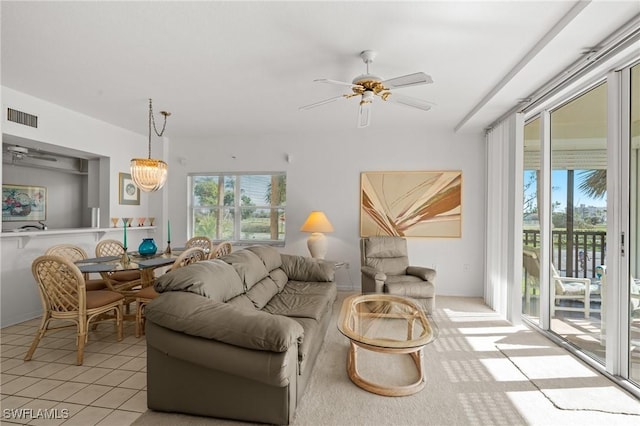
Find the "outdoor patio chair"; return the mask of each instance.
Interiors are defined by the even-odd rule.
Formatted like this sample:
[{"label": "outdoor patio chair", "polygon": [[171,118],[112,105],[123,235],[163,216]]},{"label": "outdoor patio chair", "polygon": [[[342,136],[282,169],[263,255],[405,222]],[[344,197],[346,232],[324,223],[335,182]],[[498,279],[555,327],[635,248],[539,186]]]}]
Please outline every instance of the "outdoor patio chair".
[{"label": "outdoor patio chair", "polygon": [[[583,312],[585,318],[589,318],[592,312],[600,312],[599,308],[591,308],[591,301],[595,298],[600,298],[601,289],[599,284],[591,282],[590,278],[568,277],[564,277],[560,275],[552,262],[551,264],[551,299],[555,302],[550,305],[551,317],[555,316],[555,311],[560,311]],[[526,279],[531,279],[534,277],[540,277],[540,271],[539,254],[537,250],[527,249],[523,249],[523,263],[526,273]],[[528,292],[535,288],[535,284],[525,283],[525,301],[528,301]],[[572,306],[565,302],[579,302],[580,306]]]}]

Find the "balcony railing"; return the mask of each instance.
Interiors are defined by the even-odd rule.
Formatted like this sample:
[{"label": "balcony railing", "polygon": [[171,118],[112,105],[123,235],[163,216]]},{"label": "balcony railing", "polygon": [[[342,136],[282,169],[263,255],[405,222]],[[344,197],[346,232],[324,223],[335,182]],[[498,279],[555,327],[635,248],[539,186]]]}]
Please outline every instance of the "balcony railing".
[{"label": "balcony railing", "polygon": [[[554,230],[552,233],[553,245],[552,243],[553,250],[551,259],[557,270],[564,272],[564,275],[570,277],[583,277],[594,278],[597,266],[605,264],[606,244],[606,231],[594,231],[572,230],[571,235],[565,230]],[[535,248],[540,246],[540,230],[523,230],[523,245]]]}]

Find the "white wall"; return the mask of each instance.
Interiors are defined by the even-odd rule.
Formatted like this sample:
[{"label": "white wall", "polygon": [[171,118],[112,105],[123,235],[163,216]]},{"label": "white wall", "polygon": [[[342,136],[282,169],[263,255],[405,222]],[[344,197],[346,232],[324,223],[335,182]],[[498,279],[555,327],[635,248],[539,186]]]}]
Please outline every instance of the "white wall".
[{"label": "white wall", "polygon": [[[359,184],[361,171],[446,170],[463,170],[462,239],[409,239],[410,260],[411,264],[437,267],[436,293],[443,295],[483,296],[484,166],[483,135],[462,135],[447,131],[435,132],[418,124],[415,129],[381,129],[373,125],[367,129],[343,128],[312,134],[283,133],[253,136],[213,135],[207,140],[180,140],[179,146],[167,141],[161,148],[169,164],[169,179],[165,188],[157,193],[141,194],[141,206],[118,205],[117,173],[129,171],[129,158],[143,156],[146,150],[146,137],[15,91],[2,87],[2,105],[38,115],[40,128],[35,129],[2,120],[2,133],[89,152],[110,158],[108,184],[108,206],[101,211],[102,227],[109,227],[109,216],[156,217],[159,229],[153,236],[161,247],[166,243],[166,219],[172,222],[172,244],[178,245],[187,239],[187,173],[215,171],[287,171],[287,213],[288,233],[284,253],[307,254],[306,235],[298,230],[311,210],[325,210],[336,231],[328,235],[329,247],[327,258],[346,261],[351,267],[337,272],[338,286],[360,290],[359,255]],[[2,313],[0,325],[4,326],[39,315],[40,311],[36,287],[30,272],[30,262],[58,240],[50,237],[33,240],[23,249],[17,248],[15,239],[3,238],[0,252]],[[84,246],[90,253],[96,242],[96,235],[88,234],[80,237],[67,238],[68,242]],[[287,153],[293,161],[287,163]]]},{"label": "white wall", "polygon": [[[159,212],[149,211],[149,197],[162,197],[162,192],[150,194],[142,193],[140,206],[118,205],[118,172],[129,172],[129,163],[132,157],[146,157],[147,147],[147,136],[134,133],[107,123],[11,89],[2,86],[2,107],[5,112],[8,107],[38,116],[38,128],[33,128],[7,121],[5,113],[2,119],[2,133],[68,148],[83,151],[110,158],[110,175],[109,182],[103,182],[101,186],[109,192],[109,206],[101,206],[101,216],[102,226],[109,226],[109,217],[140,217],[157,216]],[[146,132],[147,108],[146,99],[140,101],[141,107],[141,131]]]},{"label": "white wall", "polygon": [[[98,197],[108,201],[101,204],[101,227],[111,227],[109,217],[162,217],[162,210],[156,207],[159,203],[154,199],[161,199],[165,196],[164,191],[151,194],[142,193],[140,206],[118,205],[118,172],[129,172],[129,162],[132,157],[146,156],[147,137],[123,129],[2,86],[2,106],[3,112],[9,107],[39,116],[37,129],[7,121],[4,112],[2,122],[2,134],[14,136],[96,154],[110,159],[108,175],[101,178],[100,190],[105,192],[105,197]],[[17,237],[3,235],[0,246],[0,303],[0,326],[5,326],[41,315],[42,311],[36,285],[31,273],[31,262],[53,244],[68,243],[79,245],[92,254],[100,237],[122,239],[120,233],[116,231],[104,234],[90,233],[76,235],[40,236],[32,239],[21,249]],[[58,187],[60,182],[55,183],[55,195],[50,185],[57,181],[53,180],[45,186],[49,187],[48,198],[57,197],[57,202],[75,205],[78,192]],[[135,246],[148,233],[158,241],[162,228],[162,220],[158,220],[160,229],[156,232],[139,230],[132,232],[130,245]],[[140,101],[141,107],[141,128],[146,129],[146,99]],[[50,228],[66,226],[60,221],[49,222]],[[88,207],[80,206],[80,210],[88,212]],[[47,213],[55,218],[56,213],[51,210]]]},{"label": "white wall", "polygon": [[[437,294],[448,295],[482,296],[484,269],[483,258],[484,200],[484,140],[482,135],[458,135],[451,132],[435,133],[425,128],[409,130],[376,128],[375,124],[365,129],[350,128],[318,134],[272,134],[253,137],[239,136],[213,136],[207,140],[180,140],[180,150],[170,148],[169,210],[172,226],[172,239],[177,243],[187,239],[187,172],[210,172],[287,171],[287,239],[282,252],[307,255],[306,240],[308,234],[298,231],[311,210],[324,210],[336,231],[327,235],[329,243],[328,259],[349,261],[350,269],[337,272],[338,286],[360,290],[359,255],[359,240],[360,172],[372,171],[463,170],[463,222],[462,239],[409,239],[410,262],[415,265],[432,266],[438,269]],[[287,163],[287,154],[291,156],[291,163]]]}]

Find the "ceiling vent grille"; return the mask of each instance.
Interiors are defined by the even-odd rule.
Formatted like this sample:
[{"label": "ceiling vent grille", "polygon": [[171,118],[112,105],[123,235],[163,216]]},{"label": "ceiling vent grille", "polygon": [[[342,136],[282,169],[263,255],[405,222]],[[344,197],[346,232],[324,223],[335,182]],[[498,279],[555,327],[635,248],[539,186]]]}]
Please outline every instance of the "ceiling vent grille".
[{"label": "ceiling vent grille", "polygon": [[20,124],[36,128],[38,127],[38,118],[37,116],[20,111],[8,108],[7,113],[7,117],[8,121],[14,122]]}]

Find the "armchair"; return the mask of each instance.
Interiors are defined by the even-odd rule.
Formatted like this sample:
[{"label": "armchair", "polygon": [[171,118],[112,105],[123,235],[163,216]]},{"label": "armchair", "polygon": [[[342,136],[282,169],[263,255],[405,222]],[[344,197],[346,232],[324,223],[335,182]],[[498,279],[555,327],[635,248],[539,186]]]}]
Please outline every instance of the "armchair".
[{"label": "armchair", "polygon": [[436,271],[430,268],[409,265],[406,239],[401,237],[366,237],[361,239],[360,245],[361,257],[362,293],[385,293],[408,297],[414,300],[424,309],[427,314],[431,314],[435,306],[435,287],[434,283]]}]

